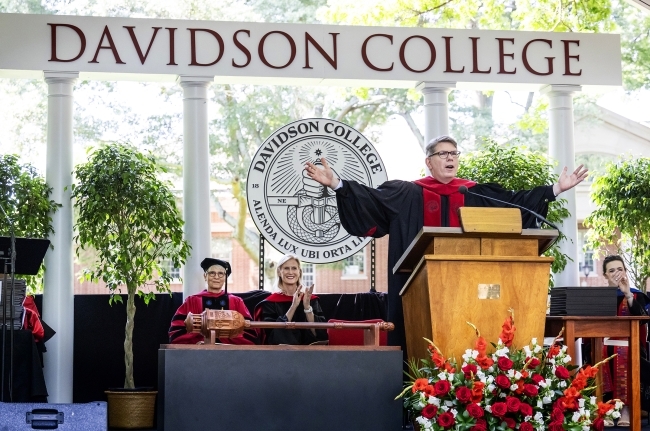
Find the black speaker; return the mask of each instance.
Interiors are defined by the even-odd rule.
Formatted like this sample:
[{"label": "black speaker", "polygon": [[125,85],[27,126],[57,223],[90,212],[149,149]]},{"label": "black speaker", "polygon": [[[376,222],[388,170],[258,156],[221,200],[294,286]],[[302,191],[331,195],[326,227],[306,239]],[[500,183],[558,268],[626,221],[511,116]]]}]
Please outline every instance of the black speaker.
[{"label": "black speaker", "polygon": [[92,402],[90,403],[68,404],[26,403],[0,403],[0,431],[44,430],[81,431],[107,431],[107,402]]}]

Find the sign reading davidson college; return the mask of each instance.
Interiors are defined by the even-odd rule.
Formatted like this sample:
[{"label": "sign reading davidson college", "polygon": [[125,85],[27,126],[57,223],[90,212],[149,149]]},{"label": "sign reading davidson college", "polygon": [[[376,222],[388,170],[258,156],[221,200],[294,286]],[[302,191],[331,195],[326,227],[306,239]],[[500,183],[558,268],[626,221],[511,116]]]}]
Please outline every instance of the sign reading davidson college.
[{"label": "sign reading davidson college", "polygon": [[308,177],[303,167],[307,161],[320,165],[324,157],[337,176],[353,180],[373,188],[386,181],[387,177],[383,163],[373,145],[360,133],[346,124],[329,119],[313,118],[297,121],[286,125],[272,133],[259,148],[252,161],[247,180],[247,198],[251,215],[257,227],[267,241],[280,251],[297,255],[306,262],[325,263],[341,260],[361,250],[371,240],[350,235],[342,228],[337,209],[335,192]]},{"label": "sign reading davidson college", "polygon": [[352,85],[395,87],[411,87],[419,81],[526,84],[621,85],[620,39],[618,35],[609,34],[397,28],[301,24],[253,23],[11,14],[0,14],[0,76],[36,77],[43,71],[79,71],[83,79],[109,79],[170,80],[179,75],[214,76],[217,81],[229,82]]}]

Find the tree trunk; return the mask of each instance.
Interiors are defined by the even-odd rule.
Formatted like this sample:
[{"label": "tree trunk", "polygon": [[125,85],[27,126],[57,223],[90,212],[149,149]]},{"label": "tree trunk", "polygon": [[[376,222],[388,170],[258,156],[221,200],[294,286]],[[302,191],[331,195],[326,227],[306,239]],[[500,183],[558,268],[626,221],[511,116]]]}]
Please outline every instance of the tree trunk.
[{"label": "tree trunk", "polygon": [[124,387],[127,389],[132,389],[136,386],[134,385],[133,366],[133,340],[134,318],[136,310],[134,302],[135,290],[127,286],[128,293],[127,306],[127,317],[125,329],[124,351],[125,355],[124,357],[125,363],[125,380]]}]

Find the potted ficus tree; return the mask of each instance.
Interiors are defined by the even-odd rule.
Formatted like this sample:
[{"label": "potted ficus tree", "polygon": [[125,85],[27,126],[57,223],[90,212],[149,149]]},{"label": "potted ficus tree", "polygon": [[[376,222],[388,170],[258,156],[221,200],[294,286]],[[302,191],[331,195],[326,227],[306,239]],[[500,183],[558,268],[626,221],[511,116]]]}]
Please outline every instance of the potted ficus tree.
[{"label": "potted ficus tree", "polygon": [[[156,292],[170,292],[169,285],[172,277],[163,261],[171,262],[174,267],[180,267],[185,261],[190,247],[183,239],[183,222],[168,184],[158,177],[163,170],[152,156],[142,154],[128,144],[102,145],[91,152],[87,162],[76,166],[74,173],[77,181],[72,187],[72,195],[77,212],[76,228],[77,256],[86,248],[91,249],[96,257],[90,268],[84,271],[84,277],[93,282],[104,281],[111,294],[109,303],[122,302],[121,292],[125,287],[127,295],[124,350],[125,372],[124,390],[107,391],[109,406],[109,428],[143,428],[152,427],[156,392],[137,390],[134,383],[132,343],[136,308],[135,295],[142,296],[146,305]],[[151,411],[147,418],[137,411]]]}]

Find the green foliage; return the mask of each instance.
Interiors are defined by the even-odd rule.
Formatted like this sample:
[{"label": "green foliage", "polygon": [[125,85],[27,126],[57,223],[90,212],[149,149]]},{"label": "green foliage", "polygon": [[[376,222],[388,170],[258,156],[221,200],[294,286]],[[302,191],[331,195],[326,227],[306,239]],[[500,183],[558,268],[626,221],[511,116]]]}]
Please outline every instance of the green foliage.
[{"label": "green foliage", "polygon": [[132,335],[135,310],[134,299],[136,292],[147,304],[156,292],[143,289],[148,286],[159,292],[168,292],[172,277],[167,268],[161,265],[162,260],[170,260],[174,267],[179,267],[184,263],[190,248],[183,238],[183,222],[168,184],[158,179],[157,175],[161,170],[152,156],[145,156],[127,144],[104,145],[91,153],[88,162],[76,166],[74,173],[78,182],[72,186],[72,194],[78,214],[76,225],[77,256],[88,246],[96,253],[97,260],[91,269],[85,271],[85,279],[105,282],[111,294],[111,301],[122,301],[119,295],[121,286],[126,285],[128,297],[125,349],[126,376],[125,387],[133,389]]},{"label": "green foliage", "polygon": [[[553,165],[544,153],[530,151],[520,146],[506,146],[500,145],[493,140],[487,139],[478,151],[461,158],[458,177],[465,178],[481,183],[497,183],[506,189],[513,190],[526,190],[539,186],[552,184],[557,181],[557,176],[553,172]],[[554,223],[560,222],[570,215],[565,206],[567,200],[559,199],[549,203],[548,220]],[[563,270],[570,258],[559,251],[558,242],[544,254],[555,258],[551,268],[553,273],[557,273]],[[561,235],[560,240],[567,238]],[[549,228],[545,224],[543,228]]]},{"label": "green foliage", "polygon": [[585,225],[590,226],[589,242],[595,250],[611,244],[615,245],[618,251],[627,261],[627,267],[637,288],[645,291],[646,281],[650,276],[650,193],[650,158],[622,159],[617,163],[610,164],[605,174],[596,178],[592,186],[592,199],[598,208],[585,220]]},{"label": "green foliage", "polygon": [[648,78],[650,75],[650,16],[647,10],[643,11],[623,1],[622,0],[614,11],[613,16],[621,32],[621,44],[624,88],[632,90],[643,88],[650,89],[650,81]]},{"label": "green foliage", "polygon": [[[52,215],[61,205],[49,198],[52,188],[47,185],[44,178],[38,174],[34,167],[28,164],[21,164],[16,155],[0,155],[0,205],[14,223],[14,229],[16,237],[43,238],[48,238],[50,234],[54,232],[52,225]],[[20,276],[26,279],[27,284],[31,291],[42,291],[43,273],[43,266],[37,276]],[[10,228],[4,217],[0,214],[0,235],[10,236]]]}]

